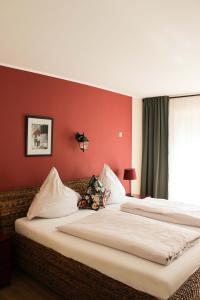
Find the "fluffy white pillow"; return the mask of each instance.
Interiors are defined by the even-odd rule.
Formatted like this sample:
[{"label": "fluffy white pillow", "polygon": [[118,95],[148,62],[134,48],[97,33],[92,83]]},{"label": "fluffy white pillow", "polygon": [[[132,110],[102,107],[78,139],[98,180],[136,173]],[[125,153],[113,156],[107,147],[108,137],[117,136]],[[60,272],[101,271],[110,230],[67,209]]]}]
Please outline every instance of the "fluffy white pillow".
[{"label": "fluffy white pillow", "polygon": [[120,203],[124,201],[124,197],[126,193],[124,188],[122,184],[118,178],[108,165],[104,164],[103,170],[101,172],[99,179],[102,183],[105,188],[109,190],[110,190],[111,194],[106,204]]},{"label": "fluffy white pillow", "polygon": [[53,167],[41,187],[39,192],[36,194],[28,211],[27,218],[30,220],[34,218],[34,217],[53,218],[61,217],[72,214],[78,210],[77,203],[81,196],[77,193],[63,184],[56,169]]}]

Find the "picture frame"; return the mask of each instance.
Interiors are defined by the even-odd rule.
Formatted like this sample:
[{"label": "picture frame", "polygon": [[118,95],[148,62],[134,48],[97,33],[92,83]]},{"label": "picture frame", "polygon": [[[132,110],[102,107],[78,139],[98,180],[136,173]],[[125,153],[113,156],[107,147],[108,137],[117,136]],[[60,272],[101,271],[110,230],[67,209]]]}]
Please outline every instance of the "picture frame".
[{"label": "picture frame", "polygon": [[48,117],[36,116],[27,115],[26,117],[25,115],[25,156],[50,156],[52,155],[53,143],[53,118]]}]

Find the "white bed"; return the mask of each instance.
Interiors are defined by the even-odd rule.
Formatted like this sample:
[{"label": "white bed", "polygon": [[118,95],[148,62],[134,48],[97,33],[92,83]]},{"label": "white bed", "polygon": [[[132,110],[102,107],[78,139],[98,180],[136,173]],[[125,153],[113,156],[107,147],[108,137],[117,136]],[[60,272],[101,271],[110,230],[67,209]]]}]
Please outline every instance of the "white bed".
[{"label": "white bed", "polygon": [[[161,299],[168,299],[186,280],[186,279],[200,267],[200,242],[188,250],[180,257],[169,265],[165,266],[140,258],[124,252],[78,238],[58,231],[56,227],[76,220],[96,212],[89,210],[81,210],[74,214],[66,217],[53,219],[36,219],[29,221],[25,218],[17,219],[15,223],[15,229],[17,233],[22,235],[58,252],[64,256],[69,257],[103,273],[108,276],[132,287]],[[119,205],[110,205],[105,209],[118,210]]]}]

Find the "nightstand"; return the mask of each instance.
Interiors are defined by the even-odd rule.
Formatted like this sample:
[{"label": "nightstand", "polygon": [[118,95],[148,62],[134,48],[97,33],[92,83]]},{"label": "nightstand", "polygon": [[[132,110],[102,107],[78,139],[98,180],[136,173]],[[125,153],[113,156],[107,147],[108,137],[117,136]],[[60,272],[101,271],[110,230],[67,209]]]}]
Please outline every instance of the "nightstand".
[{"label": "nightstand", "polygon": [[11,239],[9,236],[5,235],[2,233],[0,233],[0,288],[10,283],[11,279]]},{"label": "nightstand", "polygon": [[135,198],[140,199],[144,198],[142,196],[137,194],[133,194],[127,193],[126,196]]}]

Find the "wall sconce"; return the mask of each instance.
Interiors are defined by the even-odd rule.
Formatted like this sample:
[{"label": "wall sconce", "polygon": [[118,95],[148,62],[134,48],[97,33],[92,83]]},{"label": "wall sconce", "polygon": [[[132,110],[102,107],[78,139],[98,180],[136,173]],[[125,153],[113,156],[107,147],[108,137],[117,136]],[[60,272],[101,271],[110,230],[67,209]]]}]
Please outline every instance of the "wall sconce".
[{"label": "wall sconce", "polygon": [[78,132],[77,132],[75,136],[75,138],[79,144],[80,149],[84,152],[88,149],[89,144],[89,140],[88,139],[84,134],[85,133],[81,134]]}]

